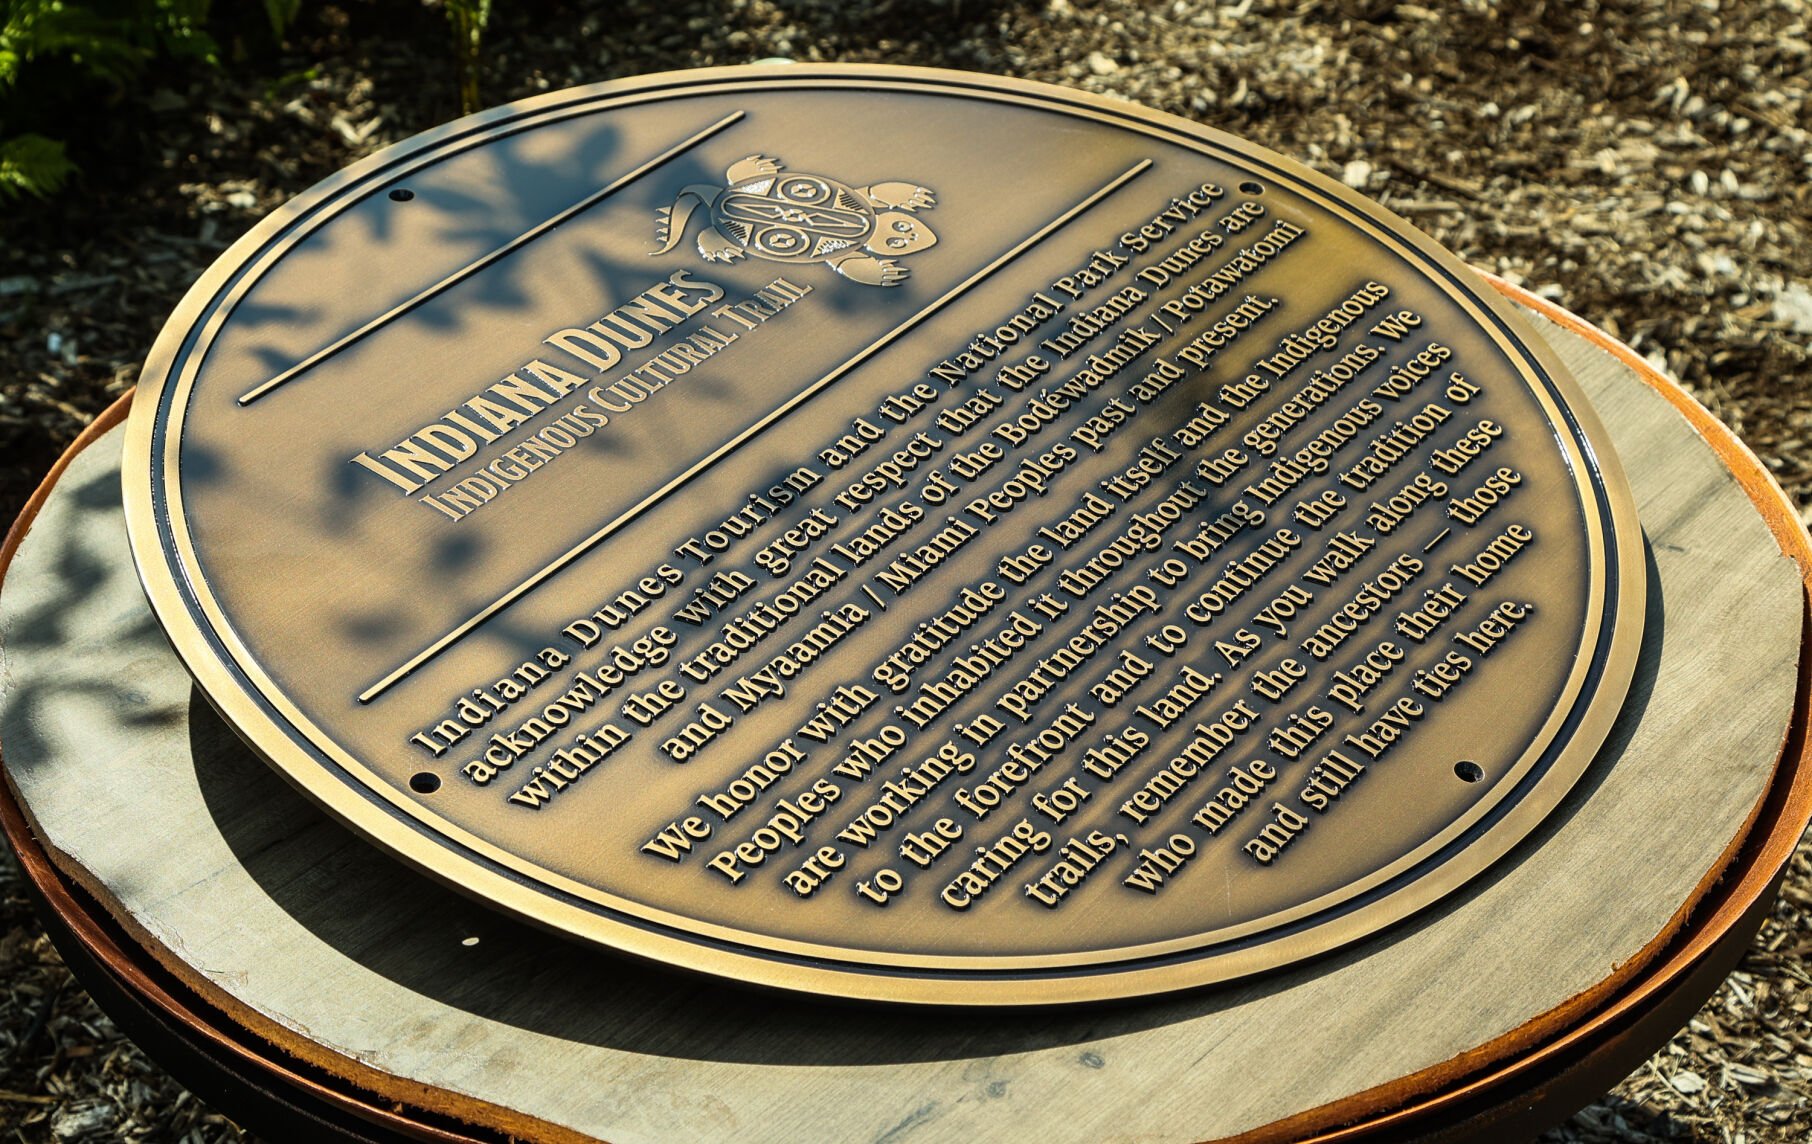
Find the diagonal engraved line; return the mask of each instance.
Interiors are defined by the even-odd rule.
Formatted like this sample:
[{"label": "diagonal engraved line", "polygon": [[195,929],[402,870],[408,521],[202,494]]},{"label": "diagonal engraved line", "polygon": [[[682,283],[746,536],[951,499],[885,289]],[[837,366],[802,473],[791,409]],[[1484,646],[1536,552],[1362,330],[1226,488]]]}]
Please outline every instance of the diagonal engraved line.
[{"label": "diagonal engraved line", "polygon": [[546,220],[444,278],[239,397],[238,405],[246,406],[332,357],[389,323],[397,319],[475,274],[489,267],[595,205],[630,183],[649,173],[745,117],[745,112],[737,111],[678,143]]},{"label": "diagonal engraved line", "polygon": [[527,579],[358,695],[359,703],[368,703],[630,523],[737,448],[961,297],[993,274],[1149,169],[1154,164],[1148,159],[1139,162],[1081,201],[803,390],[540,569]]}]

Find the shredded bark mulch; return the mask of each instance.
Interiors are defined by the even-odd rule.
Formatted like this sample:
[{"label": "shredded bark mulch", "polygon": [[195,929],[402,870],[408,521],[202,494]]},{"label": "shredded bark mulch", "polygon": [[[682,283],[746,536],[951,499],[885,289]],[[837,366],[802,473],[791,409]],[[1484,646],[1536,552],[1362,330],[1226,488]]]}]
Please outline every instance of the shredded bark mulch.
[{"label": "shredded bark mulch", "polygon": [[[1393,207],[1465,258],[1593,319],[1677,378],[1746,440],[1801,506],[1812,492],[1812,6],[1804,0],[1548,0],[1209,2],[946,0],[636,0],[563,3],[499,2],[483,63],[490,102],[639,73],[777,57],[918,64],[1015,75],[1116,95],[1242,135],[1305,161]],[[87,175],[59,199],[0,212],[0,519],[8,519],[81,426],[129,386],[162,323],[200,271],[260,216],[350,161],[455,116],[455,78],[442,14],[406,0],[343,0],[305,6],[282,51],[231,60],[222,72],[171,74],[131,97],[86,107],[77,152]],[[1612,1092],[1548,1138],[1553,1141],[1801,1142],[1812,1138],[1812,867],[1803,848],[1753,951],[1686,1029]],[[0,1130],[20,1141],[211,1141],[246,1139],[126,1042],[64,969],[32,915],[9,854],[0,863]]]}]

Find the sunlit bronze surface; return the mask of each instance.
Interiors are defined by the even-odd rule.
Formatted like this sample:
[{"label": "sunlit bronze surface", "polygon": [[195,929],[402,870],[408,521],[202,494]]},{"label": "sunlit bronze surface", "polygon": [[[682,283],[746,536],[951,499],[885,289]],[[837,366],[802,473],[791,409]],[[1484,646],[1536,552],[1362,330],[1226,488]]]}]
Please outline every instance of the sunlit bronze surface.
[{"label": "sunlit bronze surface", "polygon": [[555,94],[421,135],[332,178],[264,222],[197,284],[149,361],[130,430],[127,496],[135,551],[157,612],[212,700],[294,782],[375,841],[454,885],[562,931],[700,970],[815,992],[922,1002],[1014,1004],[1137,995],[1259,971],[1351,941],[1435,900],[1505,852],[1556,804],[1600,744],[1629,682],[1643,609],[1640,537],[1622,475],[1570,379],[1506,307],[1454,259],[1373,204],[1281,157],[1180,120],[1050,87],[901,68],[707,71]]}]

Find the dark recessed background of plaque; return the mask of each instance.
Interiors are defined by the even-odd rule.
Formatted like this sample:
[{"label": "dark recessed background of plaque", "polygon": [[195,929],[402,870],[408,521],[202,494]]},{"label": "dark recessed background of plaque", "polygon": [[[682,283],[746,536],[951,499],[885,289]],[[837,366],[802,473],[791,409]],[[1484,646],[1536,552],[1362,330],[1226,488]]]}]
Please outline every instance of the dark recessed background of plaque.
[{"label": "dark recessed background of plaque", "polygon": [[208,693],[291,779],[391,850],[496,903],[618,948],[773,984],[917,1000],[1028,1001],[1146,992],[1254,971],[1350,940],[1431,901],[1500,855],[1555,803],[1597,749],[1628,681],[1640,619],[1639,538],[1620,475],[1563,373],[1455,261],[1340,187],[1267,153],[1151,113],[1051,89],[903,70],[723,72],[550,96],[417,137],[319,186],[262,225],[209,273],[167,329],[142,385],[127,468],[135,547],[160,615]]}]

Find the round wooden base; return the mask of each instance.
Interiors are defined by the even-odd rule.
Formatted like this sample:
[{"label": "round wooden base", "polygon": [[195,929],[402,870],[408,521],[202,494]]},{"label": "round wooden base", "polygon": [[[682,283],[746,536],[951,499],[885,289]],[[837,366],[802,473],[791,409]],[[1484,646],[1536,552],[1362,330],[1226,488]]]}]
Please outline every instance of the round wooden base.
[{"label": "round wooden base", "polygon": [[909,1011],[744,991],[576,947],[494,915],[392,862],[326,819],[253,757],[199,697],[162,641],[134,580],[118,511],[118,406],[73,448],[0,550],[0,733],[8,782],[0,816],[70,965],[120,1023],[198,1092],[269,1137],[396,1139],[1045,1139],[1236,1140],[1503,1139],[1541,1129],[1600,1094],[1679,1028],[1740,956],[1768,908],[1787,858],[1812,811],[1801,653],[1811,549],[1791,507],[1756,460],[1703,410],[1618,344],[1554,307],[1500,285],[1524,306],[1594,399],[1631,474],[1649,544],[1651,605],[1642,663],[1622,720],[1577,791],[1531,839],[1461,893],[1365,943],[1264,979],[1146,1002],[1035,1012]]}]

